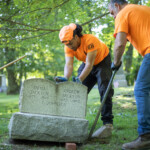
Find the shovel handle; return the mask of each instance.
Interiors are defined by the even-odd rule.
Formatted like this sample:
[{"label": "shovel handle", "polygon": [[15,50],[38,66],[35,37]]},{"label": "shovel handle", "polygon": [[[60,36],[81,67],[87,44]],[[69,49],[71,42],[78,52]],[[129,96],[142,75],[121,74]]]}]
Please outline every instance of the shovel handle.
[{"label": "shovel handle", "polygon": [[100,106],[97,114],[94,122],[90,131],[88,138],[89,141],[92,135],[96,125],[101,112],[104,104],[105,104],[106,99],[110,90],[114,77],[117,71],[118,70],[114,70],[113,72],[110,80],[106,90],[101,104]]}]

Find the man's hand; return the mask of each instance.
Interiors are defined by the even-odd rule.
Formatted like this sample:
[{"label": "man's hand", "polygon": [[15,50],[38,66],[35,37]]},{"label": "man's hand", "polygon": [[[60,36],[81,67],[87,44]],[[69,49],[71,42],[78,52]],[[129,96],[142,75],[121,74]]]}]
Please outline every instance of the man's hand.
[{"label": "man's hand", "polygon": [[82,84],[82,81],[78,78],[80,77],[72,77],[72,81],[78,83]]},{"label": "man's hand", "polygon": [[64,82],[68,81],[68,79],[64,77],[56,76],[55,78],[54,76],[54,80],[59,83],[60,82]]},{"label": "man's hand", "polygon": [[113,63],[112,61],[111,68],[114,72],[114,70],[118,71],[122,63],[121,61],[120,64],[117,66],[114,65],[114,61]]}]

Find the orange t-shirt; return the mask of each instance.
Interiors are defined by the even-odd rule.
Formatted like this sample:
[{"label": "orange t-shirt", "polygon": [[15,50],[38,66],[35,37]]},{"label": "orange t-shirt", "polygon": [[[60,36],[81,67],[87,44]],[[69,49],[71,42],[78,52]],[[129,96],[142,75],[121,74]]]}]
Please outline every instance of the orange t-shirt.
[{"label": "orange t-shirt", "polygon": [[81,43],[78,49],[76,50],[78,51],[73,51],[73,50],[66,46],[65,47],[65,56],[68,57],[74,57],[74,56],[79,60],[84,62],[85,64],[86,62],[86,57],[87,53],[97,50],[97,54],[94,62],[94,65],[97,65],[99,63],[108,55],[109,51],[108,47],[96,37],[94,35],[88,34],[84,34],[81,38]]},{"label": "orange t-shirt", "polygon": [[116,38],[116,34],[120,32],[124,32],[127,33],[127,38],[137,50],[142,56],[143,56],[148,53],[150,53],[150,7],[139,5],[131,4],[129,4],[123,8],[118,14],[116,17],[115,22],[115,28],[114,35]]}]

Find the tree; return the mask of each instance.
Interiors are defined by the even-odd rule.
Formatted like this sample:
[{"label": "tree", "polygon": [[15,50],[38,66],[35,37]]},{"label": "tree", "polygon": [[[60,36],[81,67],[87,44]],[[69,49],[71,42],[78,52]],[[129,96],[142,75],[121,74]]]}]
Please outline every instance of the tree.
[{"label": "tree", "polygon": [[[18,33],[17,31],[15,32],[4,30],[3,29],[2,36],[1,44],[2,46],[1,53],[3,57],[3,65],[5,61],[7,63],[14,60],[15,57],[16,59],[16,53],[17,55],[16,49],[13,47],[11,47],[10,42],[8,36],[10,36],[14,38],[17,34]],[[19,88],[19,87],[17,83],[15,68],[15,66],[10,66],[12,67],[8,67],[7,69],[8,85],[8,89],[7,93],[9,94],[13,94],[17,92],[18,92]],[[1,15],[5,16],[9,16],[11,18],[12,9],[11,5],[12,7],[12,1],[10,0],[6,0],[5,2],[4,0],[3,7],[2,6],[1,11],[4,13]],[[1,26],[9,27],[13,27],[12,28],[15,26],[11,23],[5,23]]]},{"label": "tree", "polygon": [[[111,53],[114,41],[113,34],[114,22],[109,14],[107,9],[108,1],[104,0],[100,1],[96,0],[56,0],[58,1],[50,0],[28,0],[24,1],[20,0],[0,0],[1,7],[0,12],[0,27],[1,31],[0,36],[0,51],[1,57],[0,64],[1,66],[27,53],[30,53],[31,55],[19,62],[3,71],[7,76],[8,80],[9,92],[7,93],[16,93],[18,90],[22,80],[28,78],[32,73],[36,77],[40,77],[51,78],[56,75],[62,75],[65,61],[64,58],[64,50],[63,46],[60,42],[58,35],[60,30],[64,25],[68,25],[72,22],[77,23],[83,26],[83,33],[90,33],[95,34],[104,42],[109,46]],[[75,60],[74,69],[75,71],[79,63]],[[147,1],[138,1],[146,4],[150,3]],[[99,29],[102,25],[103,29],[94,31],[95,28]],[[15,85],[16,89],[14,92],[13,87]],[[13,79],[11,79],[11,74],[13,74]],[[13,80],[14,82],[10,81]]]}]

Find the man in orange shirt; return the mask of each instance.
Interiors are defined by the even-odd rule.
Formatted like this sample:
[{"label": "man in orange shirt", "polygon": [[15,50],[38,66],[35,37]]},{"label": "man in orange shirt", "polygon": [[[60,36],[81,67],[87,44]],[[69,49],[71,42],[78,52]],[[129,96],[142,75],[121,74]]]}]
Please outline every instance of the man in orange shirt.
[{"label": "man in orange shirt", "polygon": [[132,4],[128,4],[126,0],[111,0],[109,6],[109,10],[111,14],[114,17],[115,21],[115,28],[114,35],[116,39],[115,41],[114,52],[114,63],[112,63],[112,69],[116,69],[116,67],[120,65],[121,61],[121,58],[124,52],[127,40],[129,40],[132,44],[137,50],[144,58],[139,70],[138,74],[134,91],[137,107],[138,125],[138,129],[139,137],[134,141],[129,143],[123,144],[122,149],[125,150],[143,150],[146,148],[150,149],[150,8],[146,6]]},{"label": "man in orange shirt", "polygon": [[[80,83],[88,87],[88,94],[97,82],[98,86],[99,92],[100,93],[101,99],[101,101],[103,97],[110,79],[112,74],[111,65],[111,60],[108,47],[96,37],[94,35],[88,34],[83,34],[82,36],[82,27],[79,25],[72,23],[67,26],[65,26],[60,30],[59,37],[61,41],[65,46],[65,59],[66,61],[64,69],[64,77],[55,77],[56,82],[62,82],[66,81],[71,77],[73,70],[73,64],[74,58],[75,56],[78,60],[83,62],[79,68],[78,71],[78,77],[74,78],[75,82]],[[92,136],[94,138],[103,138],[107,137],[111,135],[113,120],[112,107],[112,103],[113,89],[111,88],[101,113],[101,118],[103,122],[104,126],[103,126],[95,132]]]}]

